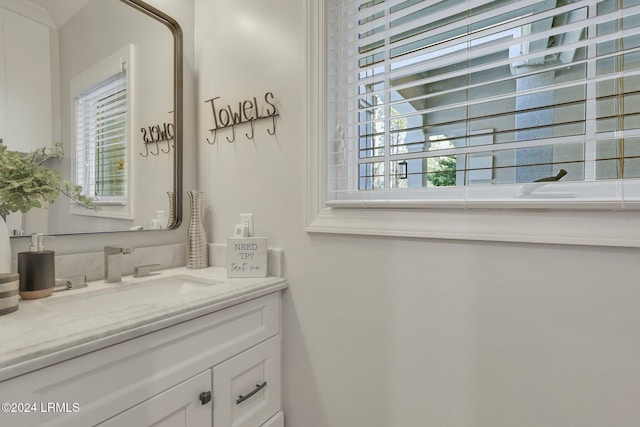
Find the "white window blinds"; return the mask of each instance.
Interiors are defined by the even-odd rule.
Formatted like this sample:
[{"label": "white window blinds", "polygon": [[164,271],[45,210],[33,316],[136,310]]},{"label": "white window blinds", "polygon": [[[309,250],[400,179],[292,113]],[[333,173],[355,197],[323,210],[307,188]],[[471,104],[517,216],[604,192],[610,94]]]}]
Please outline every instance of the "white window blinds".
[{"label": "white window blinds", "polygon": [[536,204],[560,206],[621,208],[635,206],[640,199],[640,96],[640,0],[573,1],[569,0],[522,1],[458,0],[439,1],[399,0],[328,0],[327,11],[327,199],[329,205],[400,206],[408,205],[481,206]]},{"label": "white window blinds", "polygon": [[87,196],[93,197],[98,204],[125,204],[127,200],[127,169],[128,165],[127,152],[127,86],[126,71],[123,71],[80,94],[76,99],[77,146],[76,159],[76,182],[82,186]]}]

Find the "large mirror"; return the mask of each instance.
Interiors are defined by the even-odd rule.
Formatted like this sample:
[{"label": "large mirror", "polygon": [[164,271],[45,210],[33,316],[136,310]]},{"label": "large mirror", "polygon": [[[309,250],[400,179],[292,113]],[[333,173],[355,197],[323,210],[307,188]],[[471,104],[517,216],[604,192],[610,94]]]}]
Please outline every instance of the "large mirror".
[{"label": "large mirror", "polygon": [[54,156],[41,164],[62,173],[62,178],[82,187],[81,194],[91,198],[94,208],[85,208],[64,195],[42,208],[34,208],[25,213],[15,212],[5,216],[9,234],[16,236],[39,232],[50,235],[176,228],[180,224],[182,208],[182,35],[178,22],[141,0],[0,0],[0,138],[8,151],[26,154],[45,147]]}]

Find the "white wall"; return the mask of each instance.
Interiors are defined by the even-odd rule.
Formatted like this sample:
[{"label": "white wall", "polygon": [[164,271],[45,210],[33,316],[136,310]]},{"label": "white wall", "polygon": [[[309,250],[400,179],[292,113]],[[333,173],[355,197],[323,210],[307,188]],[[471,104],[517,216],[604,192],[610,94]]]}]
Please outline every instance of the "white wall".
[{"label": "white wall", "polygon": [[[494,427],[532,426],[629,427],[640,425],[640,341],[638,335],[640,291],[635,266],[640,258],[640,250],[628,249],[319,235],[305,233],[305,2],[300,0],[258,1],[196,0],[197,146],[199,184],[207,198],[206,224],[212,241],[221,242],[230,235],[241,211],[256,214],[256,234],[269,237],[271,246],[284,248],[289,286],[284,302],[284,401],[287,427],[407,427],[411,426]],[[248,127],[238,127],[236,144],[227,143],[222,131],[215,146],[205,144],[212,124],[207,99],[218,96],[224,105],[261,95],[268,90],[274,93],[281,113],[275,138],[265,133],[269,123],[256,124],[256,141],[249,141],[243,136]]]},{"label": "white wall", "polygon": [[52,84],[50,68],[51,61],[50,50],[50,29],[37,20],[38,16],[29,7],[21,11],[21,4],[9,4],[9,9],[0,6],[0,137],[9,149],[24,152],[29,152],[46,144],[51,140],[52,116],[50,108],[52,100]]}]

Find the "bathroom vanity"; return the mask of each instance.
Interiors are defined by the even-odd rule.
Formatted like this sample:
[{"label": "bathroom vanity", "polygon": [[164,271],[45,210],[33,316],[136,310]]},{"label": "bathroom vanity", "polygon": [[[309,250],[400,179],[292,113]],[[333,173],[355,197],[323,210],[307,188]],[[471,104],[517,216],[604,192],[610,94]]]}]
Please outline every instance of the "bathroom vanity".
[{"label": "bathroom vanity", "polygon": [[43,300],[23,301],[18,311],[0,319],[0,333],[3,338],[0,362],[0,400],[3,404],[0,425],[15,426],[148,426],[282,427],[280,363],[280,293],[288,286],[285,279],[274,277],[258,279],[227,279],[224,268],[211,267],[203,270],[171,269],[149,278],[135,279],[127,277],[124,284],[91,283],[84,289],[59,293]]}]

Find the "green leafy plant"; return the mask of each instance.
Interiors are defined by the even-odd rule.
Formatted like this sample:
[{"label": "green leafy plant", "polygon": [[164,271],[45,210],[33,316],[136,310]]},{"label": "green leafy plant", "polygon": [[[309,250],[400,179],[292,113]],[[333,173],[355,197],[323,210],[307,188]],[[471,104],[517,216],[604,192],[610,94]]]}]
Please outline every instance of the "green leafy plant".
[{"label": "green leafy plant", "polygon": [[435,171],[428,174],[428,180],[435,186],[456,186],[456,160],[455,156],[439,157],[435,166],[434,167]]},{"label": "green leafy plant", "polygon": [[0,213],[4,218],[8,213],[20,211],[24,213],[35,207],[43,207],[43,202],[52,203],[62,194],[68,197],[77,204],[88,209],[98,210],[92,199],[82,194],[82,187],[64,179],[61,172],[42,166],[47,160],[52,159],[59,163],[65,154],[61,142],[57,142],[51,147],[43,147],[35,150],[25,155],[15,151],[9,151],[5,145],[0,144]]}]

